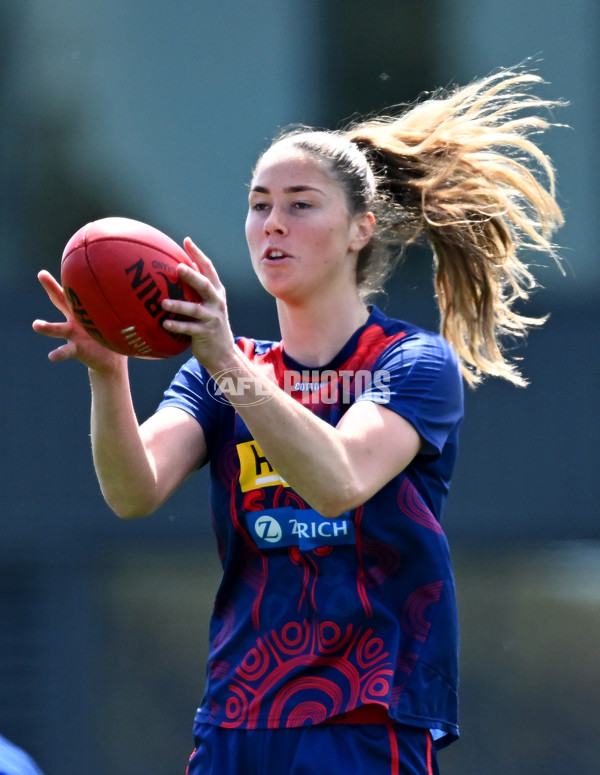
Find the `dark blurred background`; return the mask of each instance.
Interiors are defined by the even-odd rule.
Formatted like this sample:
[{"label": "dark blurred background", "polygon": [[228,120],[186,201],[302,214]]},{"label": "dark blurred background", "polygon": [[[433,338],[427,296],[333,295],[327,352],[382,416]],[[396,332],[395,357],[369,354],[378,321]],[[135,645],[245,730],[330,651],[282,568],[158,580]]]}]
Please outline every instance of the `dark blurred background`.
[{"label": "dark blurred background", "polygon": [[[111,214],[148,221],[178,240],[189,234],[212,256],[227,285],[235,333],[278,338],[274,307],[251,274],[243,234],[247,184],[255,158],[279,128],[293,122],[335,127],[354,114],[414,100],[420,93],[480,76],[531,57],[548,84],[541,93],[571,102],[554,117],[571,128],[554,129],[541,143],[555,161],[566,225],[560,234],[567,276],[549,264],[538,269],[543,286],[527,309],[552,317],[517,350],[531,384],[526,390],[491,382],[468,394],[461,456],[444,523],[454,551],[462,625],[462,740],[440,755],[444,775],[597,775],[599,765],[600,529],[597,519],[599,447],[599,266],[596,247],[599,5],[593,0],[426,0],[254,0],[85,0],[0,0],[0,229],[1,347],[0,732],[31,752],[47,775],[182,775],[192,746],[191,724],[203,688],[208,617],[219,574],[207,512],[206,473],[201,471],[159,513],[145,520],[121,522],[103,504],[93,473],[88,437],[89,391],[85,369],[78,363],[50,364],[45,357],[52,344],[31,332],[31,319],[55,316],[35,276],[42,266],[58,273],[63,245],[82,224]],[[430,253],[415,250],[379,304],[389,313],[435,329]],[[140,419],[152,412],[181,358],[163,362],[131,362],[134,395]]]}]

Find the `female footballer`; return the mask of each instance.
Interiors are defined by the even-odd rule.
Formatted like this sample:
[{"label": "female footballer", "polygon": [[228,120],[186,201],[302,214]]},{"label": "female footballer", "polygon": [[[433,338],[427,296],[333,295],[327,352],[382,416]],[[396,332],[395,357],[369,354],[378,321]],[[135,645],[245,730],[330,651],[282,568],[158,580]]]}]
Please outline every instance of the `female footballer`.
[{"label": "female footballer", "polygon": [[[191,336],[193,357],[178,371],[155,414],[138,425],[127,376],[127,359],[100,346],[69,316],[60,285],[45,271],[40,280],[66,322],[34,322],[37,332],[69,340],[48,355],[53,362],[76,358],[88,366],[92,391],[92,443],[95,469],[107,504],[123,519],[153,513],[191,473],[207,462],[211,472],[210,507],[224,572],[211,621],[206,691],[197,713],[189,775],[242,775],[369,772],[373,775],[430,775],[438,772],[437,750],[457,738],[457,615],[450,554],[440,522],[455,462],[463,405],[463,379],[472,386],[489,374],[523,385],[524,380],[502,350],[502,335],[524,335],[533,321],[513,308],[536,284],[522,256],[523,248],[554,255],[551,236],[563,219],[555,199],[552,163],[531,138],[549,125],[541,113],[551,105],[530,92],[540,78],[522,69],[502,71],[460,89],[434,95],[397,115],[364,120],[342,131],[293,130],[279,136],[258,160],[250,185],[246,233],[252,267],[277,306],[282,341],[272,343],[231,335],[225,290],[211,261],[188,238],[184,245],[199,271],[181,264],[180,275],[203,299],[202,303],[165,300],[164,309],[185,316],[164,323],[171,331]],[[389,317],[369,302],[395,268],[402,245],[426,238],[434,253],[434,281],[441,322],[439,335]]]}]

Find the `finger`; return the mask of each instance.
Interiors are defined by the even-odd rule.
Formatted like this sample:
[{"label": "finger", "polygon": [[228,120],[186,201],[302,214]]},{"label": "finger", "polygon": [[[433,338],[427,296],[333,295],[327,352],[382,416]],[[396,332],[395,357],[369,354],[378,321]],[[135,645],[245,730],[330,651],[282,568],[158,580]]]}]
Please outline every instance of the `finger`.
[{"label": "finger", "polygon": [[198,333],[197,330],[198,322],[166,318],[162,323],[163,327],[168,331],[178,334],[184,334],[190,336]]},{"label": "finger", "polygon": [[216,297],[215,289],[210,279],[206,276],[198,271],[183,263],[180,263],[177,268],[178,277],[184,281],[188,285],[195,290],[198,295],[204,299],[210,296]]},{"label": "finger", "polygon": [[214,317],[214,313],[210,312],[203,304],[189,301],[166,298],[161,301],[163,309],[176,315],[192,319],[194,321],[204,322]]},{"label": "finger", "polygon": [[63,362],[76,357],[77,351],[76,345],[72,342],[67,342],[67,343],[53,350],[48,353],[48,359],[55,363]]},{"label": "finger", "polygon": [[65,299],[65,295],[62,287],[54,277],[46,270],[41,270],[38,274],[38,279],[54,305],[58,309],[67,316],[69,315],[69,309]]},{"label": "finger", "polygon": [[191,238],[186,237],[184,241],[185,250],[198,267],[201,273],[211,281],[215,288],[222,288],[222,284],[213,263],[195,244]]},{"label": "finger", "polygon": [[211,319],[202,320],[196,319],[178,319],[167,318],[162,323],[163,327],[172,333],[183,334],[192,337],[207,337],[212,338],[213,334],[211,330]]},{"label": "finger", "polygon": [[32,327],[35,332],[53,338],[61,338],[68,339],[72,333],[72,325],[70,322],[54,323],[38,319],[33,321]]}]

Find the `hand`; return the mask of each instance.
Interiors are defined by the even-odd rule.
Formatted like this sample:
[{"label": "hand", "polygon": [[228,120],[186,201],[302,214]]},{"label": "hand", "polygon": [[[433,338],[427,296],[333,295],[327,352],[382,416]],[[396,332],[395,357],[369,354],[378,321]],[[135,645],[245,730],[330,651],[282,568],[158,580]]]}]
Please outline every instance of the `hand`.
[{"label": "hand", "polygon": [[191,287],[203,300],[199,303],[166,299],[161,303],[165,310],[185,316],[185,320],[165,320],[163,324],[169,331],[186,334],[192,338],[192,350],[195,357],[212,374],[218,372],[230,362],[235,345],[229,323],[225,289],[219,278],[212,261],[187,237],[183,243],[187,253],[198,267],[198,272],[183,263],[178,266],[178,276]]},{"label": "hand", "polygon": [[49,337],[66,339],[67,343],[51,351],[47,357],[53,362],[61,362],[70,359],[75,359],[79,360],[91,369],[98,372],[116,370],[126,357],[110,350],[94,340],[74,318],[67,304],[64,292],[61,286],[49,272],[43,270],[38,274],[38,278],[54,306],[65,316],[65,321],[53,323],[42,320],[35,320],[31,326],[36,332]]}]

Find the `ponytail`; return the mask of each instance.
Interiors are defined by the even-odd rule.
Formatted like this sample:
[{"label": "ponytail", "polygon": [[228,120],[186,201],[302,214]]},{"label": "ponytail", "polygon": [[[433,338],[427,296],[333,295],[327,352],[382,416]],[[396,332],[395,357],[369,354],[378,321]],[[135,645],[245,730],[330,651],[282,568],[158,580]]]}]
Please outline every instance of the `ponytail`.
[{"label": "ponytail", "polygon": [[[502,377],[520,386],[527,383],[502,351],[501,339],[504,335],[525,336],[529,327],[542,324],[546,318],[525,317],[513,308],[516,301],[527,298],[538,283],[521,257],[522,250],[535,250],[558,259],[550,237],[564,220],[554,194],[554,173],[551,161],[530,137],[551,126],[539,113],[559,104],[530,95],[529,88],[542,82],[537,75],[519,69],[505,70],[446,94],[437,93],[396,117],[378,117],[354,125],[343,134],[365,153],[378,183],[376,201],[371,204],[379,221],[378,245],[405,244],[425,236],[434,251],[434,282],[440,314],[440,331],[457,351],[466,380],[473,386],[486,375]],[[390,258],[382,259],[387,251],[368,246],[357,267],[359,286],[371,293],[391,269]]]}]

